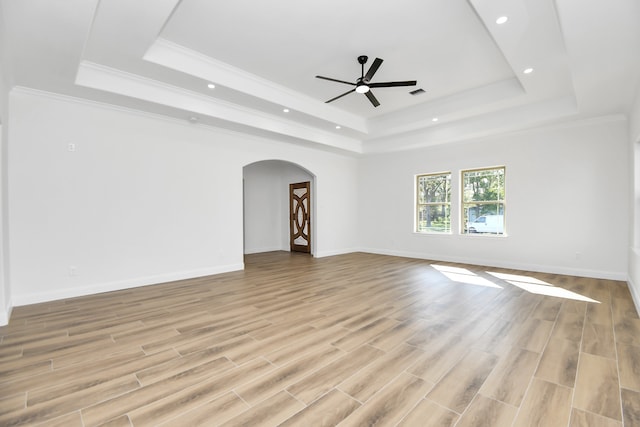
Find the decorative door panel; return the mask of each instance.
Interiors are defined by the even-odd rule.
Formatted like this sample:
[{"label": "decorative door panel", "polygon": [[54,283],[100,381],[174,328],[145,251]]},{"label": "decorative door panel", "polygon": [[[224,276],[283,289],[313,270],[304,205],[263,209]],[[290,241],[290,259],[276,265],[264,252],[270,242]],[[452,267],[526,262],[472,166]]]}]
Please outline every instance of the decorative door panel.
[{"label": "decorative door panel", "polygon": [[290,184],[290,247],[291,251],[311,253],[311,234],[310,213],[311,209],[310,200],[310,182]]}]

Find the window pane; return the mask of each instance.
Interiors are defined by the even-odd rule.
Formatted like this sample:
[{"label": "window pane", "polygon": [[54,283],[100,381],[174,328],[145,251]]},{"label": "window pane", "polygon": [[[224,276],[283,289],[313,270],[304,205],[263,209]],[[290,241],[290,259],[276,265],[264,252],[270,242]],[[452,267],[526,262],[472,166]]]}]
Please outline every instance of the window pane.
[{"label": "window pane", "polygon": [[500,203],[490,203],[488,204],[465,204],[463,208],[463,233],[504,234],[504,205]]},{"label": "window pane", "polygon": [[451,173],[446,173],[422,175],[417,176],[416,197],[417,214],[416,221],[416,231],[426,233],[450,233],[450,207],[451,181]]},{"label": "window pane", "polygon": [[494,169],[476,170],[463,172],[463,202],[480,201],[503,201],[505,196],[504,189],[505,180],[504,175],[505,168],[496,168]]},{"label": "window pane", "polygon": [[450,200],[450,186],[451,174],[441,174],[439,175],[424,175],[418,177],[418,204],[433,203],[448,203]]},{"label": "window pane", "polygon": [[504,215],[504,208],[503,204],[499,203],[494,203],[476,204],[470,203],[464,205],[464,210],[465,218],[468,218],[469,221],[473,221],[477,218],[488,215]]},{"label": "window pane", "polygon": [[420,206],[418,212],[417,231],[420,232],[443,233],[450,233],[451,229],[450,218],[450,209],[448,205],[429,205],[427,206]]},{"label": "window pane", "polygon": [[504,234],[505,184],[505,167],[462,171],[462,233]]}]

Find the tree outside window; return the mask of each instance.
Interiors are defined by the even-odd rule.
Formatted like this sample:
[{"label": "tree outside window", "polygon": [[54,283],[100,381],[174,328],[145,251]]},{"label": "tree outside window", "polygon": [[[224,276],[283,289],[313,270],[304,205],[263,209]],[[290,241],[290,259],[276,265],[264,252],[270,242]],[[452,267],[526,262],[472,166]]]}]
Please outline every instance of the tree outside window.
[{"label": "tree outside window", "polygon": [[451,233],[450,208],[451,182],[451,172],[422,175],[417,176],[417,185],[416,204],[417,208],[416,221],[416,231],[422,233]]},{"label": "tree outside window", "polygon": [[490,168],[469,170],[462,171],[462,234],[474,234],[478,233],[500,235],[505,235],[505,167]]}]

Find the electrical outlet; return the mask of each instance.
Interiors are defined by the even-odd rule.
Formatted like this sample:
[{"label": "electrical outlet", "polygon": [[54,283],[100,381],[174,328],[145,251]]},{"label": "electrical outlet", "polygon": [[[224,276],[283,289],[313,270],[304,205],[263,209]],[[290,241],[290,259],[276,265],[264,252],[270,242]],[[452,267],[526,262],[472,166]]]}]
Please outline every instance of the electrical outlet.
[{"label": "electrical outlet", "polygon": [[76,144],[74,143],[68,143],[67,146],[67,150],[70,152],[75,152],[76,150]]},{"label": "electrical outlet", "polygon": [[73,277],[78,275],[78,270],[76,266],[70,266],[68,272],[69,270],[69,276]]}]

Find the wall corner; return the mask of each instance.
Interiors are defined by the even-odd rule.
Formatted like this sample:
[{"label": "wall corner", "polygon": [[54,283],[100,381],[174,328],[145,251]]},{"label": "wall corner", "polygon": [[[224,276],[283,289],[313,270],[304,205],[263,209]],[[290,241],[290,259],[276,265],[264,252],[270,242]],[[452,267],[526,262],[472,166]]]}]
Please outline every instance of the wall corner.
[{"label": "wall corner", "polygon": [[0,327],[4,326],[8,326],[10,318],[12,310],[12,304],[9,302],[6,307],[4,307],[0,308]]}]

